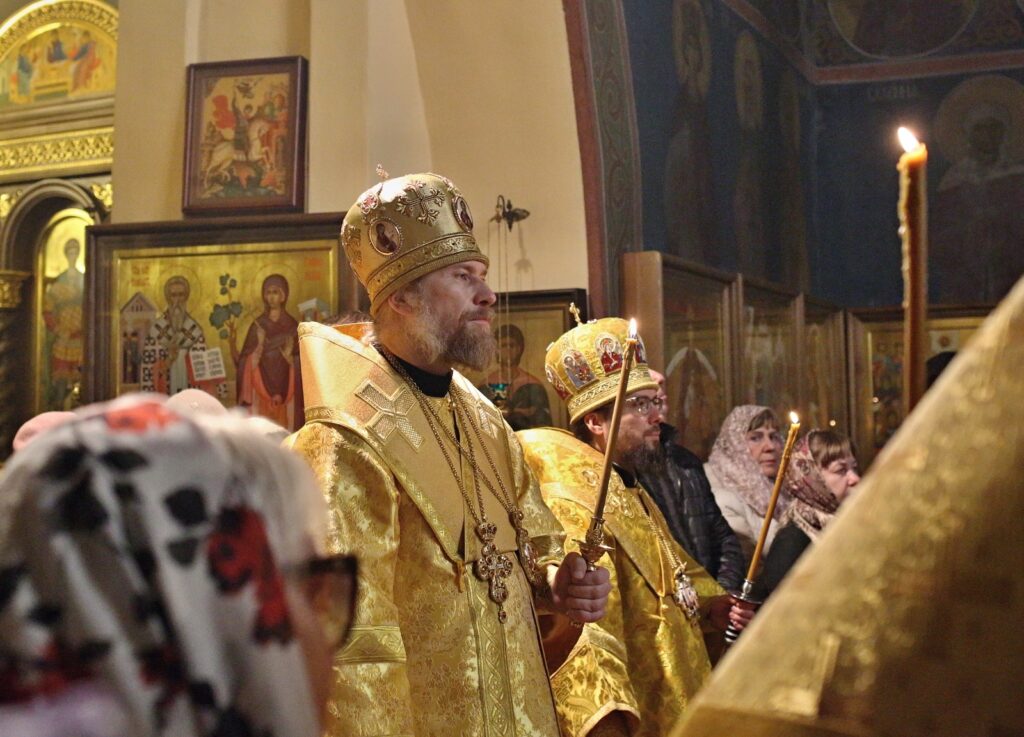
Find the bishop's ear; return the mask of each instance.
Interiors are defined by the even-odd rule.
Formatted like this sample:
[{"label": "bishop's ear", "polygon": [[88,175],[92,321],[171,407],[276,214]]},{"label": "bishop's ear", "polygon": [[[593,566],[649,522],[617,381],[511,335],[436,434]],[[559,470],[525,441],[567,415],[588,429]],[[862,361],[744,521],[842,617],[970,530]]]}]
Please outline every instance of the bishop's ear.
[{"label": "bishop's ear", "polygon": [[387,297],[386,304],[397,314],[404,317],[408,317],[414,314],[418,311],[420,296],[417,289],[411,289],[407,286],[399,289]]},{"label": "bishop's ear", "polygon": [[584,423],[593,438],[604,438],[608,421],[607,413],[601,410],[588,412],[583,418]]}]

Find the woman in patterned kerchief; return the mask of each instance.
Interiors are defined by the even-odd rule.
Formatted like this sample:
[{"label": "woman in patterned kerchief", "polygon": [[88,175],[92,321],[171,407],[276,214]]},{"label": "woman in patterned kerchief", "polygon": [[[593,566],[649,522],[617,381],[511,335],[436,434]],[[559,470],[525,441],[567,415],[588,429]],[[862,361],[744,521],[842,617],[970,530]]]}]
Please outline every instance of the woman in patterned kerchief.
[{"label": "woman in patterned kerchief", "polygon": [[338,645],[351,615],[353,571],[350,559],[322,557],[318,548],[325,535],[325,507],[313,479],[301,460],[253,433],[239,417],[184,416],[167,407],[159,397],[137,395],[83,410],[77,417],[43,435],[13,458],[0,481],[0,735],[21,736],[313,737],[319,734],[334,647]]},{"label": "woman in patterned kerchief", "polygon": [[[756,405],[741,405],[733,409],[724,421],[705,468],[716,502],[739,540],[748,564],[760,532],[780,463],[783,445],[778,418],[770,408]],[[790,499],[785,490],[780,495],[765,544],[764,553],[769,550],[778,527],[788,507]]]},{"label": "woman in patterned kerchief", "polygon": [[785,479],[785,485],[793,499],[754,589],[754,597],[763,601],[772,593],[807,547],[816,541],[835,516],[840,506],[850,495],[859,482],[860,478],[851,443],[847,437],[831,430],[812,430],[807,436],[799,441],[794,448]]}]

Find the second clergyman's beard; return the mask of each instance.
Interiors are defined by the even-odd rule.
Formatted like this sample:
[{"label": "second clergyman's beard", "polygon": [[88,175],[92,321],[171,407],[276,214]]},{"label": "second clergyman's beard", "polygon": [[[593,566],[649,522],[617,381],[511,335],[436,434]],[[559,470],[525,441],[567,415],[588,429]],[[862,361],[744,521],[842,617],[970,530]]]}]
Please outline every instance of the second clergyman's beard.
[{"label": "second clergyman's beard", "polygon": [[418,345],[419,351],[432,362],[442,358],[449,365],[479,370],[484,370],[493,360],[497,344],[489,328],[476,331],[471,328],[469,321],[490,316],[493,312],[486,307],[461,316],[457,325],[453,326],[442,325],[429,303],[422,301],[409,332]]},{"label": "second clergyman's beard", "polygon": [[660,442],[653,447],[649,447],[645,442],[623,454],[621,465],[637,474],[652,473],[659,473],[663,471],[665,458],[663,449]]}]

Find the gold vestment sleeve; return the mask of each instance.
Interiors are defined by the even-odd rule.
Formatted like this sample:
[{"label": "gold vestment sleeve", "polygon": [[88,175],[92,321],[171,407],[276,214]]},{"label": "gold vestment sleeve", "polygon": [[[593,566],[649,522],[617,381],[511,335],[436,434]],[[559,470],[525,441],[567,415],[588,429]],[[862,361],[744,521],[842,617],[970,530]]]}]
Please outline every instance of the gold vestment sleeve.
[{"label": "gold vestment sleeve", "polygon": [[307,459],[325,492],[329,509],[328,545],[331,552],[357,554],[359,561],[359,586],[355,621],[348,641],[334,660],[335,681],[332,687],[325,736],[414,735],[405,650],[393,595],[398,543],[398,492],[392,477],[369,446],[355,434],[343,428],[314,422],[306,424],[290,441],[291,447]]},{"label": "gold vestment sleeve", "polygon": [[538,567],[543,568],[549,564],[559,565],[565,554],[564,546],[566,535],[560,522],[545,503],[536,477],[525,461],[524,452],[519,440],[506,423],[505,428],[519,505],[524,515],[524,527],[529,531],[537,556]]}]

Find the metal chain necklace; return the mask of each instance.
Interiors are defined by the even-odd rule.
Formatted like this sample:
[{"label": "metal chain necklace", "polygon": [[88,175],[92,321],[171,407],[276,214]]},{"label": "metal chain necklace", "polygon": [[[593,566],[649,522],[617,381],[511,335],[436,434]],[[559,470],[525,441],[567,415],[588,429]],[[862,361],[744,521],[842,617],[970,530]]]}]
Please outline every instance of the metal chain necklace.
[{"label": "metal chain necklace", "polygon": [[[505,509],[517,532],[517,544],[520,539],[520,525],[516,525],[516,519],[522,517],[522,513],[502,495],[509,496],[505,488],[500,495],[487,478],[480,473],[470,438],[466,448],[467,459],[473,472],[474,489],[479,511],[475,508],[455,463],[442,437],[442,431],[449,441],[462,455],[463,447],[461,442],[440,418],[425,396],[394,354],[379,343],[377,348],[391,366],[406,382],[424,415],[475,524],[474,531],[481,543],[480,557],[474,564],[473,569],[476,577],[488,584],[488,596],[498,606],[498,621],[503,624],[508,620],[503,606],[508,597],[508,588],[505,580],[512,574],[513,563],[507,554],[498,552],[494,541],[497,531],[496,525],[488,520],[479,483],[481,477],[491,493]],[[500,474],[495,477],[501,483]],[[449,399],[454,410],[454,402]],[[528,564],[524,557],[524,567]],[[478,429],[472,424],[475,433]]]},{"label": "metal chain necklace", "polygon": [[655,521],[649,507],[643,500],[642,493],[637,489],[638,498],[644,510],[647,521],[659,543],[673,566],[673,575],[674,583],[672,599],[682,610],[688,620],[695,620],[699,613],[699,597],[693,585],[690,577],[686,572],[687,564],[681,560],[675,552]]},{"label": "metal chain necklace", "polygon": [[[548,584],[537,564],[537,555],[529,534],[523,523],[525,516],[516,503],[516,498],[507,488],[487,447],[482,438],[482,432],[476,420],[466,406],[466,400],[462,390],[453,385],[450,390],[457,416],[461,416],[463,423],[470,427],[499,486],[504,500],[503,506],[516,533],[517,547],[522,558],[524,571],[532,585],[544,588]],[[479,476],[483,478],[493,494],[497,495],[489,480],[476,469]]]}]

